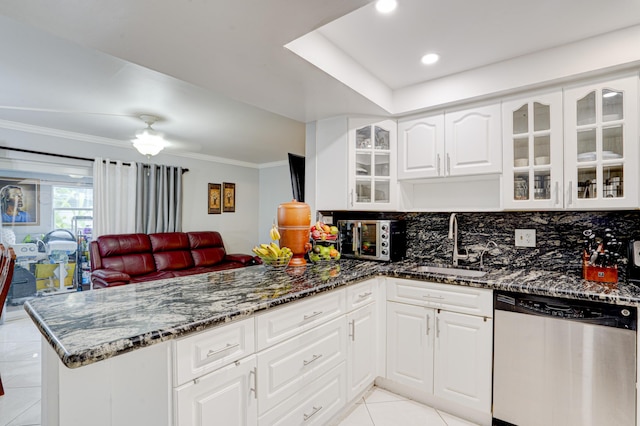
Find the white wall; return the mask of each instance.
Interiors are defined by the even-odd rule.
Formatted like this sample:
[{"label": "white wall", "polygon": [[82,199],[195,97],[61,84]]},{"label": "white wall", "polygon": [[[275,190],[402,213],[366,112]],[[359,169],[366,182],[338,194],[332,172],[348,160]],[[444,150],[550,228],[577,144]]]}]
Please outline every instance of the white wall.
[{"label": "white wall", "polygon": [[[228,253],[251,253],[251,249],[259,240],[259,218],[261,193],[258,168],[254,167],[220,163],[197,158],[190,158],[162,153],[150,159],[154,163],[185,167],[190,170],[184,176],[183,231],[214,230],[221,232]],[[120,146],[86,142],[0,128],[0,147],[9,147],[91,158],[98,156],[115,160],[145,162],[150,162],[126,143]],[[69,160],[48,156],[34,156],[0,149],[0,164],[4,169],[8,165],[21,163],[20,158],[41,159],[43,169],[48,162],[54,173],[71,168],[78,173],[91,173],[92,162]],[[208,183],[222,183],[229,182],[236,184],[236,213],[208,214],[207,201]],[[262,196],[263,202],[272,204],[290,200],[291,196],[290,181],[287,174],[286,179],[279,177],[272,180]],[[273,193],[273,201],[268,200]]]},{"label": "white wall", "polygon": [[293,198],[289,167],[288,163],[269,167],[261,168],[259,172],[260,189],[259,202],[259,242],[264,243],[270,242],[269,232],[275,220],[277,221],[277,211],[278,205],[284,202],[290,202]]}]

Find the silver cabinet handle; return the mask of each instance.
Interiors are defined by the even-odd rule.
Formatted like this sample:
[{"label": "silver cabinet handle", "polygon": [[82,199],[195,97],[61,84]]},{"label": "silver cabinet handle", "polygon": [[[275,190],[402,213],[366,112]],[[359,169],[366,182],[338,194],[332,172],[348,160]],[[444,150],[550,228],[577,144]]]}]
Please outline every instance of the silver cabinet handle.
[{"label": "silver cabinet handle", "polygon": [[451,170],[450,157],[449,153],[446,154],[447,160],[447,175],[451,176]]},{"label": "silver cabinet handle", "polygon": [[441,300],[445,298],[442,296],[433,296],[429,294],[425,295],[423,295],[423,299],[424,298],[432,299]]},{"label": "silver cabinet handle", "polygon": [[364,292],[366,293],[359,294],[358,297],[360,299],[366,298],[367,297],[373,294],[371,293],[373,292]]},{"label": "silver cabinet handle", "polygon": [[440,329],[439,325],[440,325],[439,317],[436,317],[436,337],[439,338],[440,333]]},{"label": "silver cabinet handle", "polygon": [[558,206],[560,202],[559,199],[559,183],[557,180],[555,183],[555,205]]},{"label": "silver cabinet handle", "polygon": [[569,181],[568,188],[568,206],[571,206],[572,204],[572,194],[573,196],[572,187],[572,181]]},{"label": "silver cabinet handle", "polygon": [[353,342],[354,340],[355,342],[355,320],[351,320],[349,324],[350,328],[350,332],[349,336]]},{"label": "silver cabinet handle", "polygon": [[303,320],[305,321],[311,319],[320,315],[324,312],[322,311],[314,311],[312,314],[308,315],[304,315]]},{"label": "silver cabinet handle", "polygon": [[354,191],[355,190],[351,189],[350,194],[350,204],[352,208],[354,204]]},{"label": "silver cabinet handle", "polygon": [[440,176],[441,174],[441,158],[440,154],[437,154],[437,175]]},{"label": "silver cabinet handle", "polygon": [[430,330],[430,317],[428,314],[426,317],[426,334],[428,337]]},{"label": "silver cabinet handle", "polygon": [[250,388],[250,393],[253,392],[255,400],[256,398],[257,400],[257,367],[254,367],[250,372],[250,376],[253,375],[253,388]]},{"label": "silver cabinet handle", "polygon": [[309,414],[304,414],[303,418],[305,422],[306,421],[312,417],[314,415],[320,411],[323,407],[321,406],[317,407],[313,406],[312,408],[312,412]]},{"label": "silver cabinet handle", "polygon": [[311,360],[307,361],[308,360],[303,360],[303,365],[306,366],[316,361],[322,357],[322,354],[318,354],[320,355],[313,355]]},{"label": "silver cabinet handle", "polygon": [[216,350],[209,350],[206,356],[208,358],[220,353],[240,346],[240,344],[239,343],[233,344],[227,343],[227,345],[223,348]]}]

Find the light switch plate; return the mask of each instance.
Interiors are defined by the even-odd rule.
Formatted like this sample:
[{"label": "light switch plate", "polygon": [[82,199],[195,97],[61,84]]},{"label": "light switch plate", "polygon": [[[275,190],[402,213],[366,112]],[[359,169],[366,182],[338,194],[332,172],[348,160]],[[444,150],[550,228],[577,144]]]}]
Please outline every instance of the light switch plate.
[{"label": "light switch plate", "polygon": [[515,247],[536,247],[536,233],[535,229],[515,229]]}]

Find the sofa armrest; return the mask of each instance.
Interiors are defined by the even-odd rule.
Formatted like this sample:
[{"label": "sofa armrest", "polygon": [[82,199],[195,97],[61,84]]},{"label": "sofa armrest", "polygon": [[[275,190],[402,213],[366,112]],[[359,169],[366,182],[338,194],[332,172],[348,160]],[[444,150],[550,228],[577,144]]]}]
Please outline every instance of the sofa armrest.
[{"label": "sofa armrest", "polygon": [[129,274],[122,272],[114,270],[106,269],[98,269],[91,272],[91,276],[94,283],[98,282],[103,286],[107,287],[113,284],[119,285],[120,284],[126,284],[130,282],[131,278]]},{"label": "sofa armrest", "polygon": [[246,266],[254,265],[262,262],[256,262],[256,256],[253,256],[245,254],[226,254],[224,260],[226,261],[237,262],[241,263]]}]

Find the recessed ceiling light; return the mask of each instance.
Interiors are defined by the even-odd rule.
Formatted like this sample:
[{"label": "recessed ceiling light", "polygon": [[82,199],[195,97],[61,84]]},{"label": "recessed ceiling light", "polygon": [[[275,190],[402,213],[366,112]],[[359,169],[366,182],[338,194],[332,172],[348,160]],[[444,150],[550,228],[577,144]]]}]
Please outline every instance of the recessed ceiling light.
[{"label": "recessed ceiling light", "polygon": [[439,55],[434,53],[430,53],[425,55],[424,55],[421,60],[422,64],[428,65],[436,63],[439,59]]},{"label": "recessed ceiling light", "polygon": [[378,0],[376,3],[376,9],[381,13],[389,13],[396,9],[397,5],[397,1],[395,0]]}]

